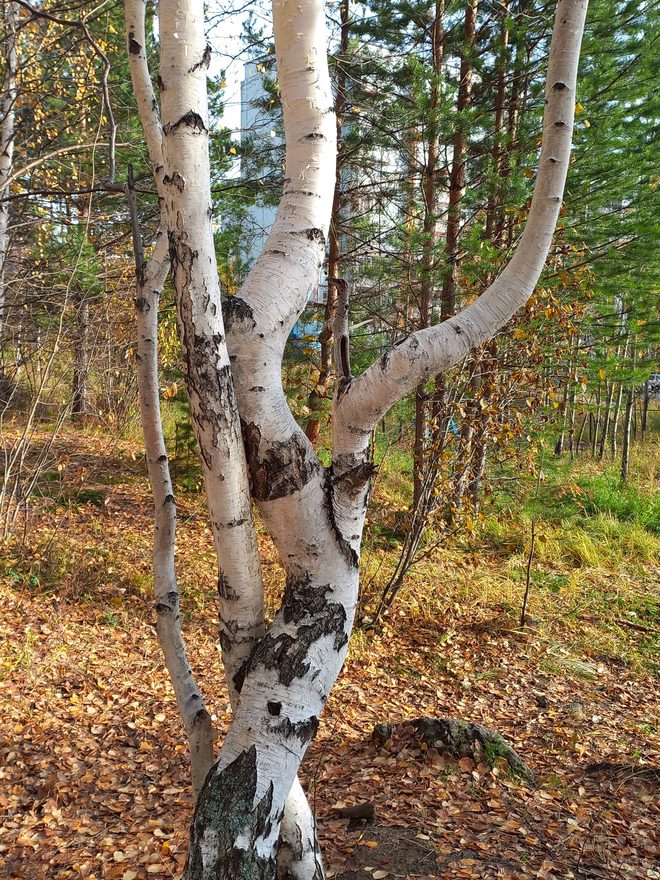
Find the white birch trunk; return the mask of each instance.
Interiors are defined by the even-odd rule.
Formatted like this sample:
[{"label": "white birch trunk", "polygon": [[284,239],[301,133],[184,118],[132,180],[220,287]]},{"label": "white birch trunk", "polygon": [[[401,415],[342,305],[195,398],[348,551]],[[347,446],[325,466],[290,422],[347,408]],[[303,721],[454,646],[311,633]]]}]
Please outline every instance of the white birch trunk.
[{"label": "white birch trunk", "polygon": [[263,592],[260,566],[250,502],[246,464],[226,342],[214,245],[208,146],[208,117],[206,74],[211,52],[204,35],[203,4],[197,0],[166,0],[159,5],[161,57],[160,74],[164,165],[163,188],[167,213],[170,254],[192,420],[201,453],[210,517],[221,572],[218,583],[221,606],[221,641],[229,679],[239,669],[263,632]]},{"label": "white birch trunk", "polygon": [[19,20],[19,6],[12,0],[4,0],[4,32],[3,49],[4,73],[2,85],[2,98],[0,122],[0,341],[1,343],[6,317],[5,269],[9,243],[9,202],[4,199],[9,193],[9,183],[12,169],[15,133],[15,108],[17,96],[17,32]]},{"label": "white birch trunk", "polygon": [[[181,337],[187,364],[187,383],[193,421],[202,456],[211,521],[220,568],[221,646],[232,706],[236,709],[238,697],[237,677],[265,630],[261,570],[251,509],[247,469],[226,344],[214,250],[208,155],[208,114],[206,92],[206,72],[211,52],[204,38],[202,3],[190,2],[175,4],[162,2],[160,8],[161,60],[160,80],[163,112],[163,185]],[[317,850],[313,818],[299,782],[295,780],[287,803],[277,875],[295,878],[322,876]],[[237,301],[230,304],[230,322],[236,318]],[[129,52],[139,48],[132,45],[129,32]]]}]

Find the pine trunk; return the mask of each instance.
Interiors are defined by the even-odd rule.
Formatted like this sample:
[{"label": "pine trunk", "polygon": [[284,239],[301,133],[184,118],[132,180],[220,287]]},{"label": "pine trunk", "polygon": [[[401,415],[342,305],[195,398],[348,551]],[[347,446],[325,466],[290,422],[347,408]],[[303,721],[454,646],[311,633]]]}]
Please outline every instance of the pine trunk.
[{"label": "pine trunk", "polygon": [[632,415],[634,403],[634,389],[631,385],[628,390],[624,419],[623,430],[621,476],[622,482],[627,482],[629,471],[629,462],[631,439],[631,429]]}]

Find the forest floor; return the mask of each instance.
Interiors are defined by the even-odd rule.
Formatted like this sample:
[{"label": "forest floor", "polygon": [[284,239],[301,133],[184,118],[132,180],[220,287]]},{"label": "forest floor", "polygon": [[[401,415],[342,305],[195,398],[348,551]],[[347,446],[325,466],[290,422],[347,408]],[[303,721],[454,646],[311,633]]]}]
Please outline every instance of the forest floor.
[{"label": "forest floor", "polygon": [[[547,491],[547,513],[503,510],[487,519],[470,541],[436,550],[415,569],[380,632],[358,630],[302,772],[316,812],[328,876],[348,880],[411,878],[573,878],[584,880],[660,879],[660,696],[659,692],[660,580],[657,505],[651,509],[659,446],[649,441],[636,458],[638,486],[626,501],[611,491],[604,502],[604,476],[594,464],[583,480],[561,473]],[[33,880],[163,880],[181,875],[190,808],[185,741],[159,654],[150,594],[150,500],[138,443],[66,431],[58,443],[43,499],[34,502],[27,537],[0,545],[0,877]],[[178,560],[191,662],[222,734],[230,718],[216,638],[214,554],[201,495],[183,493],[179,500]],[[514,776],[501,757],[476,765],[422,746],[405,724],[383,745],[371,741],[375,723],[423,716],[465,718],[498,730],[536,773],[535,787]],[[373,532],[365,548],[365,580],[372,595],[396,555],[397,541],[386,528],[395,489],[382,484],[376,490]],[[527,561],[531,515],[542,538],[532,565],[531,626],[518,625]],[[271,608],[282,585],[281,570],[271,543],[261,539]],[[374,821],[340,819],[338,809],[366,802],[375,806]]]}]

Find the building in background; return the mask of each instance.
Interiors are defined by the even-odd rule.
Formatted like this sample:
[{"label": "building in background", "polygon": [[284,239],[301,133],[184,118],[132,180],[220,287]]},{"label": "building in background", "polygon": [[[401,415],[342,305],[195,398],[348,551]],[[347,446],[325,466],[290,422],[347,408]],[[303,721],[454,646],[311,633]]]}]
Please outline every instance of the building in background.
[{"label": "building in background", "polygon": [[[267,111],[269,97],[264,85],[264,74],[258,62],[249,62],[244,65],[244,77],[241,83],[241,144],[242,148],[241,173],[242,178],[266,178],[276,170],[279,163],[283,161],[283,140],[280,134],[281,123],[277,114]],[[260,254],[276,217],[277,205],[269,201],[269,187],[265,187],[265,197],[256,199],[248,209],[245,227],[246,262],[251,266]],[[324,269],[310,296],[310,306],[324,304],[327,288]],[[306,320],[303,335],[307,338],[315,332],[311,324],[318,323]],[[297,334],[294,327],[293,338]],[[319,323],[318,333],[322,329]]]}]

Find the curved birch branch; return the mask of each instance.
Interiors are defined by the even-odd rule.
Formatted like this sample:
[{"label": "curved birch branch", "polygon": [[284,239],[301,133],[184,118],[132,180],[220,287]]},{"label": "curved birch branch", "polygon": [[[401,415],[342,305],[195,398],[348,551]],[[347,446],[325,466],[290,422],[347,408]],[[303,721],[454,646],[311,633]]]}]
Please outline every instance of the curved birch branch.
[{"label": "curved birch branch", "polygon": [[463,359],[468,353],[487,341],[527,302],[535,287],[547,257],[561,205],[570,156],[576,94],[576,82],[580,48],[588,0],[558,0],[548,68],[542,144],[538,174],[527,222],[513,257],[498,277],[477,300],[454,317],[438,325],[418,331],[407,337],[351,383],[335,407],[333,441],[336,455],[355,452],[367,446],[369,433],[392,405],[412,391],[417,384],[448,369]]},{"label": "curved birch branch", "polygon": [[[239,692],[233,680],[265,629],[261,572],[246,482],[243,491],[236,492],[236,482],[224,478],[236,462],[240,469],[234,475],[241,482],[243,451],[230,442],[220,453],[225,455],[222,470],[213,470],[204,454],[204,467],[215,544],[221,571],[219,578],[221,613],[221,645],[231,704],[235,711]],[[147,65],[144,0],[126,0],[126,34],[133,82],[161,206],[162,229],[167,230],[167,192],[184,192],[187,173],[193,174],[200,149],[179,155],[179,166],[166,176],[163,149],[163,131]],[[169,477],[164,447],[160,455],[152,455],[152,484],[158,488],[157,518],[165,521],[157,534],[158,564],[165,575],[159,580],[175,588],[166,592],[167,602],[159,601],[160,610],[170,609],[176,584],[172,560],[167,554],[167,535],[173,538],[174,510],[170,488],[160,509],[158,503]],[[288,797],[282,829],[282,862],[304,865],[297,857],[300,842],[311,839],[315,850],[314,820],[297,778]],[[197,434],[203,453],[214,455],[204,444],[209,436],[202,428],[205,420],[212,423],[213,438],[226,437],[224,418],[236,425],[237,413],[230,399],[218,400],[216,386],[197,381],[191,388],[191,405],[198,404]],[[148,396],[154,387],[157,395],[155,349],[146,349],[139,368],[151,373],[143,378],[144,393],[141,397],[145,437],[156,454],[163,430],[153,424],[157,401]],[[144,294],[138,298],[139,344],[155,343],[155,332],[149,333],[149,319],[155,320],[155,303],[150,299],[157,291],[150,286],[148,272],[155,260],[156,252],[145,268],[138,258],[138,281]],[[200,82],[199,71],[204,77],[210,50],[203,40],[200,62],[187,67],[186,75],[197,74],[195,88],[188,91],[191,110],[185,117],[187,126],[192,122],[193,138],[206,114],[205,79]],[[192,739],[193,791],[196,796],[213,759],[210,724],[203,748],[196,749]],[[169,632],[167,643],[163,645],[168,670],[174,664],[173,682],[180,678],[181,662],[187,667],[183,643]],[[196,362],[195,348],[204,338],[199,329],[220,349],[224,349],[222,336],[200,321],[187,336],[192,345],[186,354]],[[207,285],[217,292],[201,301],[221,322],[216,274],[211,258]],[[198,41],[203,35],[198,20],[191,31],[180,36]],[[188,58],[189,42],[180,43],[180,57]],[[185,721],[190,704],[190,697],[179,706]],[[174,216],[176,229],[181,231],[181,212]],[[217,377],[232,384],[224,370]],[[210,209],[206,216],[207,246]],[[196,178],[202,186],[205,179],[203,174]],[[178,40],[179,34],[175,27],[171,35]],[[171,123],[169,131],[179,126]],[[203,111],[196,115],[197,106]]]}]

